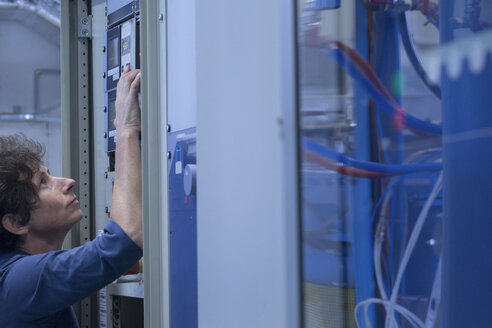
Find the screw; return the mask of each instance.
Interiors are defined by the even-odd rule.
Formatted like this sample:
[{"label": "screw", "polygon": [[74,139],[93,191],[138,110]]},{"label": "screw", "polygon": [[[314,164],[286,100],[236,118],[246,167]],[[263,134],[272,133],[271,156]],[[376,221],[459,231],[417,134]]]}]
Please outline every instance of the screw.
[{"label": "screw", "polygon": [[88,19],[84,17],[85,18],[82,18],[81,22],[83,25],[87,25],[88,23]]},{"label": "screw", "polygon": [[169,150],[167,153],[167,158],[170,159],[171,159],[171,153]]},{"label": "screw", "polygon": [[87,36],[89,33],[87,29],[82,29],[81,33],[82,31],[82,35]]},{"label": "screw", "polygon": [[161,13],[158,17],[158,19],[161,23],[163,21],[164,17],[163,13]]},{"label": "screw", "polygon": [[171,128],[170,124],[167,124],[166,130],[168,131],[166,132],[171,132]]}]

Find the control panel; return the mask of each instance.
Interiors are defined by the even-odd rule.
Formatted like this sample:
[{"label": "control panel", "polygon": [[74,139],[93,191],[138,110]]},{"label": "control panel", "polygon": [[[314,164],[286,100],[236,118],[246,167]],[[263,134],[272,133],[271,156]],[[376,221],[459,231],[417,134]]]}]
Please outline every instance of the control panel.
[{"label": "control panel", "polygon": [[121,3],[121,1],[112,1],[108,0],[107,5],[108,11],[105,41],[105,75],[106,80],[105,87],[106,123],[106,151],[110,153],[115,151],[117,136],[114,124],[115,112],[116,86],[123,71],[129,65],[131,69],[140,68],[139,33],[140,20],[139,5],[139,1],[133,1],[120,7],[112,2]]}]

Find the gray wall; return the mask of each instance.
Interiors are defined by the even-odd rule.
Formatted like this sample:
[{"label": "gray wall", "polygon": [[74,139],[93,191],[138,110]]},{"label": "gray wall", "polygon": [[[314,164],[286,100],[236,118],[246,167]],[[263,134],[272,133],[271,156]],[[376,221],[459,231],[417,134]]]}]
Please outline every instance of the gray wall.
[{"label": "gray wall", "polygon": [[[0,56],[0,113],[12,113],[33,114],[35,110],[34,82],[35,70],[51,70],[60,71],[60,52],[59,45],[42,33],[46,22],[42,22],[34,29],[27,26],[20,20],[9,20],[8,15],[1,15],[0,24],[0,43],[1,47]],[[46,145],[47,151],[44,161],[49,167],[52,174],[62,175],[61,162],[61,136],[59,119],[60,115],[60,81],[59,74],[46,72],[39,77],[39,109],[44,112],[44,120],[50,121],[34,121],[24,122],[19,120],[13,121],[5,121],[5,115],[0,115],[0,134],[3,135],[20,132]],[[44,29],[50,33],[57,32],[52,25]],[[26,21],[30,19],[30,16],[26,14]],[[54,38],[58,37],[55,33]]]}]

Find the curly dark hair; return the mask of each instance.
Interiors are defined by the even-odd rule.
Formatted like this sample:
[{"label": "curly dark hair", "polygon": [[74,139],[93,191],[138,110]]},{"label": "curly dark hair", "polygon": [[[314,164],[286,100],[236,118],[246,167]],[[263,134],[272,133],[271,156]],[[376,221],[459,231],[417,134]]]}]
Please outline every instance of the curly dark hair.
[{"label": "curly dark hair", "polygon": [[[30,213],[39,199],[37,186],[32,181],[34,175],[40,168],[45,150],[43,145],[33,140],[26,137],[22,134],[16,134],[8,136],[0,136],[0,220],[8,213],[18,216],[20,224],[24,225],[28,223],[30,219]],[[19,236],[11,233],[4,228],[0,221],[0,251],[18,248]]]}]

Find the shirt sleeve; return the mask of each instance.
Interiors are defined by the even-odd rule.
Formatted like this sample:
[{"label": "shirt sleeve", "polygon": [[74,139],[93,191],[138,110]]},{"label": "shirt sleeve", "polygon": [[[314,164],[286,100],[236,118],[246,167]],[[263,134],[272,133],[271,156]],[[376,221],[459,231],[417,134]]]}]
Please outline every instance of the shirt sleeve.
[{"label": "shirt sleeve", "polygon": [[35,255],[21,257],[11,264],[2,287],[7,294],[9,302],[13,302],[22,308],[28,309],[27,313],[37,316],[47,315],[65,308],[90,295],[108,284],[123,274],[137,262],[142,257],[142,249],[132,240],[128,236],[116,222],[110,220],[103,233],[92,241],[88,242],[82,246],[69,250],[64,250]]}]

